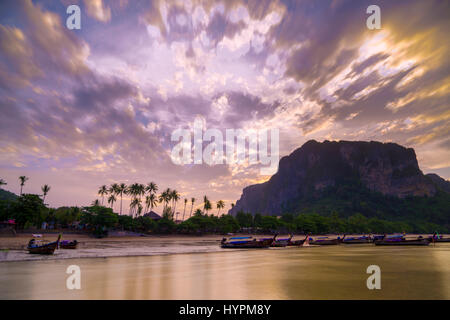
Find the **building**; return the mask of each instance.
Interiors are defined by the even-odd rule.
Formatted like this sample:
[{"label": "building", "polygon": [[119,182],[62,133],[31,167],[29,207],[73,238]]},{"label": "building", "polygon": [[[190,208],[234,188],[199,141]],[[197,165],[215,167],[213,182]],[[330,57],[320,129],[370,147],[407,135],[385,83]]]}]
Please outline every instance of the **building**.
[{"label": "building", "polygon": [[143,216],[145,217],[149,217],[156,222],[157,221],[161,219],[162,217],[160,215],[153,211],[151,211],[149,212],[144,214]]}]

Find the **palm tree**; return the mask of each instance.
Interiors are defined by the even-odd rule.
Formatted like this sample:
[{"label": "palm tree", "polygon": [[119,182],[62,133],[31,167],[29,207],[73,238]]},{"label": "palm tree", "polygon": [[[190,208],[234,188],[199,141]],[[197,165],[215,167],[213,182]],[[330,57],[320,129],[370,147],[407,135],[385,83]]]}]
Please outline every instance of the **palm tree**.
[{"label": "palm tree", "polygon": [[109,187],[108,192],[111,194],[118,195],[118,193],[119,185],[116,183],[114,183]]},{"label": "palm tree", "polygon": [[92,206],[99,206],[100,204],[99,200],[97,199],[96,199],[92,202]]},{"label": "palm tree", "polygon": [[184,221],[186,207],[188,200],[186,197],[184,200],[184,207],[183,216],[182,220]]},{"label": "palm tree", "polygon": [[102,206],[104,202],[104,196],[108,194],[108,190],[106,185],[104,185],[100,187],[98,191],[98,196],[99,194],[102,198]]},{"label": "palm tree", "polygon": [[156,193],[158,190],[158,188],[156,184],[157,183],[151,182],[150,183],[149,182],[145,188],[146,192],[150,193],[148,194]]},{"label": "palm tree", "polygon": [[0,179],[0,186],[5,185],[7,185],[6,181],[4,179]]},{"label": "palm tree", "polygon": [[216,208],[217,206],[218,212],[218,216],[221,208],[222,209],[223,209],[225,205],[224,201],[220,200],[217,202]]},{"label": "palm tree", "polygon": [[149,207],[152,211],[153,208],[157,206],[157,198],[155,194],[154,193],[150,193],[152,194],[146,196],[146,202],[145,200],[146,206],[146,210],[144,211],[147,211]]},{"label": "palm tree", "polygon": [[45,184],[45,185],[41,187],[41,189],[43,193],[43,203],[45,203],[45,198],[49,191],[50,191],[51,187],[49,185]]},{"label": "palm tree", "polygon": [[193,206],[196,199],[192,197],[191,200],[191,205],[190,216],[188,217],[191,217],[192,216]]},{"label": "palm tree", "polygon": [[[128,187],[127,193],[132,196],[132,200],[130,203],[130,210],[132,214],[135,213],[133,209],[137,209],[142,200],[141,199],[142,194],[145,192],[145,186],[136,182]],[[133,207],[132,203],[134,203]]]},{"label": "palm tree", "polygon": [[177,201],[180,199],[180,194],[175,190],[174,189],[171,193],[171,198],[174,205],[173,206],[173,214],[175,214]]},{"label": "palm tree", "polygon": [[135,198],[134,197],[130,203],[131,215],[132,216],[133,216],[133,212],[140,206],[141,206],[139,199]]},{"label": "palm tree", "polygon": [[171,192],[170,188],[168,188],[160,194],[159,199],[159,200],[161,203],[164,202],[163,213],[167,206],[168,204],[171,199],[171,195],[172,191]]},{"label": "palm tree", "polygon": [[107,200],[110,205],[111,205],[111,209],[113,209],[114,202],[117,200],[115,194],[111,194],[108,199],[109,200]]},{"label": "palm tree", "polygon": [[119,186],[118,184],[117,192],[118,196],[119,194],[121,198],[120,203],[120,216],[122,213],[122,206],[123,194],[127,192],[127,185],[123,183],[122,182]]},{"label": "palm tree", "polygon": [[21,185],[20,191],[20,195],[22,195],[22,190],[24,185],[27,180],[29,180],[29,178],[25,176],[21,176],[19,177],[20,183],[20,187]]},{"label": "palm tree", "polygon": [[212,208],[210,201],[205,194],[203,201],[204,199],[204,211],[205,209],[207,215],[208,211],[209,210]]}]

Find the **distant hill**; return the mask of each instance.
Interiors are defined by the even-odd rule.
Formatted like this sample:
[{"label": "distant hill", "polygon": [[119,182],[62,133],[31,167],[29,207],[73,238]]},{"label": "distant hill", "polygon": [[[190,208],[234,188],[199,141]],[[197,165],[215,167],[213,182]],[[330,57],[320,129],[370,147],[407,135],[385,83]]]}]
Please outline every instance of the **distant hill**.
[{"label": "distant hill", "polygon": [[0,200],[14,200],[19,197],[15,194],[6,190],[2,189],[0,189]]},{"label": "distant hill", "polygon": [[245,187],[241,196],[229,213],[235,215],[240,211],[256,214],[269,215],[281,215],[287,213],[316,213],[329,216],[333,211],[344,217],[359,213],[366,216],[392,220],[405,218],[448,225],[450,224],[450,205],[449,182],[434,174],[425,176],[419,168],[414,150],[394,143],[368,142],[359,141],[319,142],[312,140],[280,160],[278,172],[266,182]]},{"label": "distant hill", "polygon": [[438,175],[433,173],[432,173],[425,175],[428,177],[429,177],[438,188],[448,193],[450,193],[450,181],[446,180],[442,178]]}]

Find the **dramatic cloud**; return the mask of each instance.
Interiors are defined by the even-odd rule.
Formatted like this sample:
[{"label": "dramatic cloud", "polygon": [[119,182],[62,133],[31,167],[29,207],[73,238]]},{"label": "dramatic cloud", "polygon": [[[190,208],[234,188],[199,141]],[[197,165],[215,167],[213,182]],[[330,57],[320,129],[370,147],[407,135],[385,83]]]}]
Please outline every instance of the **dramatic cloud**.
[{"label": "dramatic cloud", "polygon": [[[235,1],[72,1],[82,9],[82,30],[68,30],[65,26],[67,1],[9,1],[0,2],[0,169],[10,191],[18,191],[18,175],[31,176],[26,192],[39,192],[40,186],[46,183],[53,186],[48,198],[51,205],[86,205],[96,198],[98,185],[116,182],[157,182],[161,189],[168,187],[177,189],[183,197],[199,199],[206,194],[215,201],[221,199],[229,205],[237,199],[245,186],[265,181],[268,177],[260,175],[260,165],[246,163],[213,165],[202,164],[174,165],[170,156],[174,143],[170,135],[178,128],[192,130],[195,118],[201,118],[207,128],[217,129],[224,134],[226,129],[255,130],[277,128],[280,133],[280,155],[284,156],[310,139],[333,139],[393,141],[415,149],[422,169],[450,179],[450,124],[449,87],[448,3],[444,1],[302,1]],[[370,30],[366,27],[367,7],[375,3],[381,7],[381,30]]]}]

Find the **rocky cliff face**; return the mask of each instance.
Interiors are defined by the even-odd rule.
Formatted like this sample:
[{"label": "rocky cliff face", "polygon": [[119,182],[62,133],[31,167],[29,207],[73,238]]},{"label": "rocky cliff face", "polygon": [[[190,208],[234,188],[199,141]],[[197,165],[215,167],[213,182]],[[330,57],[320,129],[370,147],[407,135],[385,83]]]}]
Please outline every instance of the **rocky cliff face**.
[{"label": "rocky cliff face", "polygon": [[419,168],[414,149],[406,148],[394,143],[340,141],[336,142],[325,141],[321,143],[311,140],[289,155],[280,160],[278,172],[265,183],[250,186],[245,188],[241,197],[229,213],[234,214],[241,210],[248,212],[269,215],[278,215],[282,213],[284,208],[294,201],[307,197],[315,197],[320,196],[321,191],[329,187],[333,187],[343,184],[357,185],[385,195],[401,198],[409,196],[433,196],[437,191],[436,185],[431,178],[424,175]]}]

